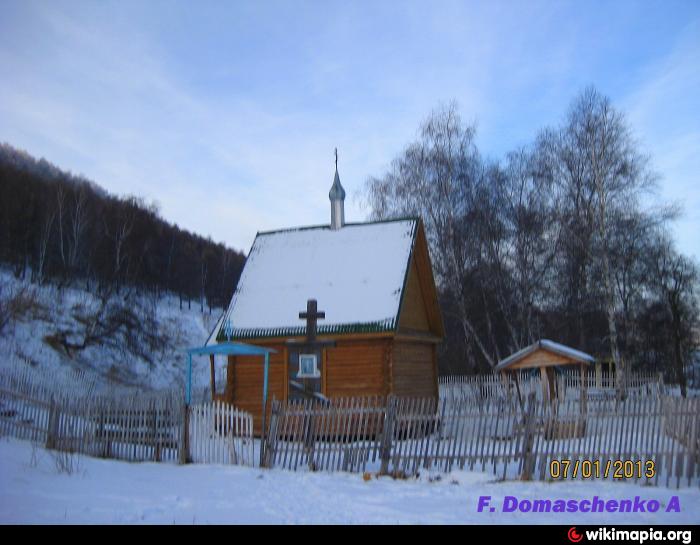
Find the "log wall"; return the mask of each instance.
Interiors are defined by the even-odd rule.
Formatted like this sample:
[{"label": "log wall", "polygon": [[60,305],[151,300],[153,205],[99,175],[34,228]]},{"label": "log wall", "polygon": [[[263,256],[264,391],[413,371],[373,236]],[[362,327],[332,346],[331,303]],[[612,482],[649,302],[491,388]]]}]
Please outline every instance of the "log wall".
[{"label": "log wall", "polygon": [[398,396],[421,397],[438,397],[437,380],[434,344],[414,342],[397,342],[394,345],[392,356],[392,393]]}]

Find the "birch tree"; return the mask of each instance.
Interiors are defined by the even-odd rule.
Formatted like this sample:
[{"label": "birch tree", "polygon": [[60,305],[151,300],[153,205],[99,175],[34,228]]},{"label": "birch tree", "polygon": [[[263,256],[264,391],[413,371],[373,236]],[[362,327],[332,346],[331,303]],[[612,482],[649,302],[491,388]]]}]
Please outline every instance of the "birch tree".
[{"label": "birch tree", "polygon": [[47,208],[44,217],[39,234],[39,238],[37,252],[37,261],[36,276],[40,285],[44,282],[45,270],[53,224],[56,217],[56,212]]},{"label": "birch tree", "polygon": [[111,227],[106,217],[103,219],[105,235],[113,242],[113,274],[114,280],[118,283],[128,257],[128,248],[126,243],[134,228],[136,210],[138,205],[136,199],[132,198],[120,204],[113,216]]},{"label": "birch tree", "polygon": [[535,147],[531,149],[522,148],[507,155],[502,175],[491,180],[497,194],[493,208],[489,216],[492,223],[498,224],[498,229],[492,229],[487,238],[493,259],[497,264],[495,277],[497,297],[510,338],[509,352],[513,352],[535,341],[540,328],[533,313],[538,304],[542,304],[545,294],[543,289],[552,270],[558,246],[560,228],[557,222],[551,195],[551,179],[540,168],[540,151]]},{"label": "birch tree", "polygon": [[456,104],[453,103],[432,113],[422,126],[417,141],[411,144],[392,162],[391,169],[384,176],[370,178],[366,185],[368,200],[373,218],[377,219],[410,215],[420,215],[424,221],[437,279],[443,288],[454,294],[454,300],[463,337],[469,347],[472,342],[490,367],[496,366],[497,359],[493,348],[489,349],[487,339],[480,334],[472,319],[473,313],[468,307],[465,278],[466,272],[478,262],[482,245],[471,229],[470,217],[479,213],[479,198],[486,183],[485,166],[474,142],[475,128],[461,121]]},{"label": "birch tree", "polygon": [[637,206],[641,193],[652,186],[654,179],[646,157],[640,154],[623,115],[612,107],[610,100],[593,88],[588,88],[574,101],[564,125],[561,129],[557,143],[557,156],[567,175],[557,178],[565,197],[571,199],[566,209],[575,211],[576,217],[583,220],[578,227],[583,227],[577,232],[572,229],[572,235],[580,240],[584,236],[580,249],[588,255],[578,257],[595,262],[601,267],[605,310],[607,319],[610,353],[616,369],[619,397],[625,397],[626,362],[621,358],[618,341],[617,316],[618,300],[615,288],[615,276],[611,266],[611,231],[610,226],[617,211]]},{"label": "birch tree", "polygon": [[83,185],[75,192],[69,219],[68,239],[69,243],[67,255],[67,265],[69,270],[74,272],[78,267],[80,259],[83,257],[83,247],[85,235],[88,227],[88,206],[87,193]]}]

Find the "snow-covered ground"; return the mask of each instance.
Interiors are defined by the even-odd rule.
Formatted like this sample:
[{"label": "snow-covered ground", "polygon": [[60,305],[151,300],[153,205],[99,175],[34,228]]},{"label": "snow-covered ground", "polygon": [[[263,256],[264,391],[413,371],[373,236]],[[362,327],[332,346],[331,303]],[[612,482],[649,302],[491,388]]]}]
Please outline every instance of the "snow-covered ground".
[{"label": "snow-covered ground", "polygon": [[[493,482],[491,475],[475,472],[454,472],[435,480],[435,476],[403,481],[386,477],[364,480],[362,475],[342,473],[336,474],[264,470],[231,466],[193,465],[183,466],[149,463],[136,464],[81,457],[77,459],[77,471],[70,475],[59,472],[52,454],[40,448],[33,449],[30,443],[5,438],[0,440],[0,523],[149,523],[180,524],[229,523],[395,523],[418,524],[437,523],[523,524],[534,523],[596,525],[640,524],[645,525],[699,523],[700,519],[700,491],[696,489],[667,489],[619,483],[603,484],[595,481],[551,484],[536,482]],[[477,512],[479,496],[492,496],[491,504],[498,507],[507,495],[521,499],[590,499],[596,496],[606,499],[657,499],[662,506],[658,513],[596,513],[580,514]],[[664,510],[673,495],[678,497],[681,512],[667,514]]]},{"label": "snow-covered ground", "polygon": [[[146,295],[138,295],[127,305],[138,313],[152,312],[155,325],[155,334],[166,342],[156,350],[149,353],[150,361],[131,350],[123,339],[115,336],[106,343],[92,345],[68,355],[61,347],[46,341],[60,330],[76,332],[71,340],[78,343],[82,341],[80,333],[86,326],[79,321],[97,310],[101,302],[94,294],[77,287],[65,287],[61,289],[50,283],[41,286],[19,281],[6,269],[0,268],[0,296],[6,298],[25,290],[37,304],[17,320],[11,320],[0,333],[0,367],[28,365],[48,376],[59,379],[63,376],[67,380],[71,371],[76,370],[95,376],[97,381],[105,385],[134,386],[145,389],[156,389],[178,387],[184,384],[186,357],[185,348],[203,345],[223,310],[201,312],[198,302],[193,302],[190,310],[185,302],[181,311],[178,298],[171,294],[155,300]],[[198,391],[204,391],[209,384],[209,363],[201,357],[195,366],[194,384]]]}]

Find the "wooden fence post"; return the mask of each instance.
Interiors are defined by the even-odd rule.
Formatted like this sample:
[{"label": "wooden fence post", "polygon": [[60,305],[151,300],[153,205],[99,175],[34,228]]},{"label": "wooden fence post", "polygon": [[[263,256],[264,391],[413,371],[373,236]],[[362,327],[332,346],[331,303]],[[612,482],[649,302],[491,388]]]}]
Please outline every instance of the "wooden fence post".
[{"label": "wooden fence post", "polygon": [[315,471],[316,467],[314,461],[314,448],[315,444],[314,429],[314,407],[313,403],[309,403],[309,413],[305,423],[304,438],[304,448],[308,463],[308,466],[311,471]]},{"label": "wooden fence post", "polygon": [[263,440],[266,444],[264,450],[264,456],[262,456],[260,465],[261,467],[270,468],[274,461],[274,456],[276,448],[278,422],[282,403],[273,398],[271,409],[271,415],[269,425],[269,431]]},{"label": "wooden fence post", "polygon": [[190,460],[189,452],[190,448],[189,441],[189,405],[185,402],[182,406],[182,417],[180,439],[179,464],[187,464]]},{"label": "wooden fence post", "polygon": [[699,424],[698,419],[698,406],[697,399],[686,398],[686,406],[688,413],[688,432],[689,436],[686,451],[686,470],[689,487],[691,485],[693,476],[696,471],[696,467],[698,460],[698,444],[699,440],[697,436]]},{"label": "wooden fence post", "polygon": [[159,432],[157,424],[157,414],[159,410],[159,405],[155,400],[151,400],[150,406],[152,411],[150,416],[151,420],[150,424],[153,448],[154,461],[159,462],[161,461],[161,452],[159,438]]},{"label": "wooden fence post", "polygon": [[108,448],[106,436],[105,423],[106,413],[105,415],[106,407],[106,403],[102,402],[98,408],[98,436],[100,440],[100,452],[99,456],[102,458],[108,457]]},{"label": "wooden fence post", "polygon": [[48,424],[46,444],[46,449],[52,449],[56,448],[58,436],[59,422],[60,416],[56,402],[52,395],[50,403]]},{"label": "wooden fence post", "polygon": [[535,418],[536,414],[535,410],[536,404],[535,394],[531,393],[528,397],[527,404],[527,408],[524,414],[524,435],[522,445],[521,457],[522,463],[522,469],[521,480],[531,480],[534,469],[534,463],[536,454],[533,451],[535,424]]},{"label": "wooden fence post", "polygon": [[383,430],[380,447],[380,460],[381,458],[380,474],[385,475],[389,473],[389,462],[391,457],[392,445],[396,415],[396,407],[395,398],[392,396],[388,396],[385,410],[385,414]]}]

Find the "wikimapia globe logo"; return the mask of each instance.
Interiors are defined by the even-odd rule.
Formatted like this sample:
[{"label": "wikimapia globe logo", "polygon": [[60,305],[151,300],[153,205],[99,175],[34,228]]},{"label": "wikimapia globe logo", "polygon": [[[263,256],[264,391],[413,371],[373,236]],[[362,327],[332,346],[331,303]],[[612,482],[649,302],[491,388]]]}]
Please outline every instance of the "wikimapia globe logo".
[{"label": "wikimapia globe logo", "polygon": [[583,540],[583,535],[577,532],[575,527],[571,527],[568,532],[567,535],[568,539],[572,542],[577,543]]}]

